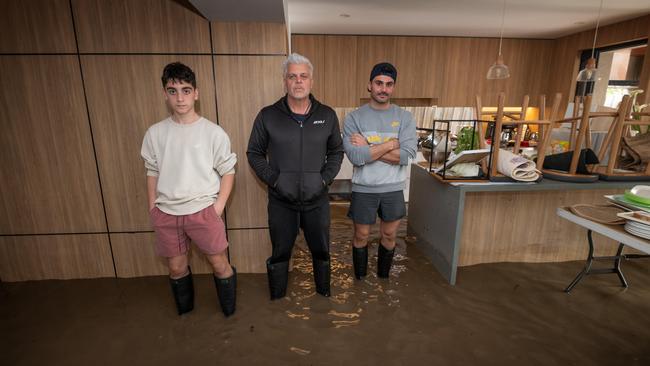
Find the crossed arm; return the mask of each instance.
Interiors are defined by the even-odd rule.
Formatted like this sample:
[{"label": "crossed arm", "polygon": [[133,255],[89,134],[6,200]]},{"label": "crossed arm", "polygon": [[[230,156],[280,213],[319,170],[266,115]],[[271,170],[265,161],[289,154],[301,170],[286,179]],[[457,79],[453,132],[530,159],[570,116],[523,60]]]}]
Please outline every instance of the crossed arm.
[{"label": "crossed arm", "polygon": [[[386,163],[396,165],[400,163],[400,144],[398,139],[391,139],[383,143],[370,146],[370,155],[372,161],[380,160]],[[361,134],[355,133],[350,136],[350,141],[353,146],[361,146],[368,145],[367,141]]]}]

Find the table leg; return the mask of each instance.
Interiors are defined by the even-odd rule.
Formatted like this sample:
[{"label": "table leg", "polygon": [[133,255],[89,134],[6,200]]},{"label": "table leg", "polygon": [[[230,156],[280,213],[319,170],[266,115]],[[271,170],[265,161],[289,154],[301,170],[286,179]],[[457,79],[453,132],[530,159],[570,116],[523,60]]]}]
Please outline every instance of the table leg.
[{"label": "table leg", "polygon": [[587,233],[588,238],[589,250],[587,261],[583,269],[574,279],[570,284],[564,291],[568,293],[578,284],[585,275],[589,273],[593,262],[593,250],[594,252],[592,237],[592,233],[589,229]]},{"label": "table leg", "polygon": [[628,286],[627,282],[620,268],[621,261],[624,257],[622,254],[624,246],[624,244],[623,243],[619,243],[619,245],[616,256],[615,263],[615,269],[623,287],[627,288]]},{"label": "table leg", "polygon": [[[587,234],[589,247],[589,251],[586,263],[582,271],[581,271],[564,291],[568,293],[581,281],[584,276],[592,274],[601,274],[616,273],[623,287],[628,287],[627,282],[620,268],[621,260],[625,258],[623,254],[624,244],[620,242],[617,252],[615,256],[593,257],[594,248],[592,236],[592,231],[588,229]],[[614,268],[605,268],[593,269],[591,268],[594,260],[614,260]]]}]

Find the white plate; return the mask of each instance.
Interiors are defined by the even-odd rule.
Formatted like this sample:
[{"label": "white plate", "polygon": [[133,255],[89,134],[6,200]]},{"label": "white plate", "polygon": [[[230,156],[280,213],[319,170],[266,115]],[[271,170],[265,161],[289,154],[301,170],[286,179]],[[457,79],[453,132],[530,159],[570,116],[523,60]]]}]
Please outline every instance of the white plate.
[{"label": "white plate", "polygon": [[635,229],[637,228],[630,227],[627,223],[624,227],[625,231],[632,234],[646,239],[650,239],[650,232],[645,232]]},{"label": "white plate", "polygon": [[630,231],[627,231],[628,234],[633,235],[640,238],[645,239],[650,239],[650,235],[643,234]]},{"label": "white plate", "polygon": [[636,235],[646,238],[650,239],[650,232],[636,229],[637,228],[629,227],[625,230]]},{"label": "white plate", "polygon": [[633,227],[637,228],[641,230],[645,230],[650,231],[650,225],[648,225],[634,221],[630,221],[628,222],[631,227]]}]

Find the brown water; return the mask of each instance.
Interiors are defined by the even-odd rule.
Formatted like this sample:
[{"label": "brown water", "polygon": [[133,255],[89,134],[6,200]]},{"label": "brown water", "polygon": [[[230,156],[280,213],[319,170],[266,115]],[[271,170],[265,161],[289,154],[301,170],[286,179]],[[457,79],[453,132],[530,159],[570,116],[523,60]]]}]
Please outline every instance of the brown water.
[{"label": "brown water", "polygon": [[311,259],[301,238],[297,244],[287,298],[269,301],[266,276],[261,274],[239,274],[238,309],[233,317],[224,320],[218,307],[212,279],[207,275],[195,276],[196,302],[195,311],[181,317],[176,316],[166,277],[3,283],[0,288],[0,365],[190,365],[201,364],[272,365],[601,365],[650,365],[650,260],[627,261],[622,266],[631,288],[621,289],[615,276],[589,276],[568,295],[561,291],[581,268],[580,262],[549,264],[491,264],[460,268],[457,286],[449,286],[413,244],[418,239],[406,237],[405,223],[400,227],[394,267],[389,280],[376,278],[377,226],[371,243],[369,276],[363,281],[354,280],[351,263],[351,224],[345,216],[346,206],[334,205],[332,209],[332,298],[315,295],[311,272]]}]

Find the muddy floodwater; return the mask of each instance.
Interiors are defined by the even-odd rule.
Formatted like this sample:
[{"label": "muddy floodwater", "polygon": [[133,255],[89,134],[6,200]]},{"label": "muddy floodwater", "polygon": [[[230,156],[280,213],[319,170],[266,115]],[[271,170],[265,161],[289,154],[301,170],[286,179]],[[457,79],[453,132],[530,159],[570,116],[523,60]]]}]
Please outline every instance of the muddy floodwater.
[{"label": "muddy floodwater", "polygon": [[333,204],[331,232],[332,295],[329,299],[315,294],[311,270],[311,260],[301,235],[297,241],[286,299],[269,301],[266,274],[239,274],[237,313],[226,320],[218,307],[211,275],[195,275],[196,300],[195,311],[180,317],[176,315],[167,280],[164,276],[129,279],[106,279],[4,283],[0,284],[0,365],[333,365],[650,365],[650,259],[625,261],[622,266],[630,287],[622,289],[615,275],[586,277],[568,296],[562,290],[581,268],[582,262],[540,264],[506,263],[485,264],[459,268],[457,286],[449,286],[414,244],[418,239],[407,235],[405,218],[399,229],[394,265],[389,280],[376,278],[377,225],[371,235],[368,277],[360,281],[353,277],[351,257],[352,226],[346,215],[347,204]]}]

